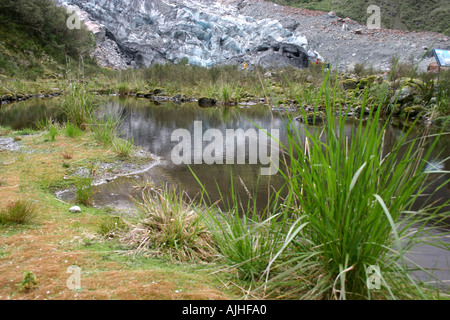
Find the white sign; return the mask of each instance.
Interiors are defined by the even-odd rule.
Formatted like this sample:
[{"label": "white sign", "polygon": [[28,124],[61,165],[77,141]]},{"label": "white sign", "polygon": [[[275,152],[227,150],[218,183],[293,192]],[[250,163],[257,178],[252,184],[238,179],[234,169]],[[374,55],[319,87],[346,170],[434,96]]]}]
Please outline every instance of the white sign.
[{"label": "white sign", "polygon": [[441,67],[450,67],[450,52],[449,50],[437,49],[433,49],[433,52],[438,63]]}]

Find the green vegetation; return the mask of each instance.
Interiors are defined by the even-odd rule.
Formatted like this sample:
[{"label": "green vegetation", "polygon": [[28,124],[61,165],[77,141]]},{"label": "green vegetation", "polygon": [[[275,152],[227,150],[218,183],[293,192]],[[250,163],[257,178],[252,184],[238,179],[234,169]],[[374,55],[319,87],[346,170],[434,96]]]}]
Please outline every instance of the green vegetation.
[{"label": "green vegetation", "polygon": [[424,0],[426,1],[410,0],[387,1],[379,0],[268,0],[278,4],[328,12],[333,10],[338,15],[342,17],[349,17],[363,24],[366,23],[371,14],[366,12],[369,5],[378,5],[381,9],[382,27],[387,28],[412,31],[430,31],[439,32],[450,36],[450,30],[448,24],[448,16],[450,13],[450,8],[447,0]]},{"label": "green vegetation", "polygon": [[[37,1],[31,0],[0,0],[0,18],[2,22],[0,29],[0,73],[10,76],[30,79],[45,78],[51,79],[64,78],[69,70],[64,67],[70,68],[77,64],[80,58],[87,60],[95,42],[93,36],[83,25],[81,29],[69,29],[66,22],[69,16],[64,8],[56,6],[52,0],[41,0]],[[67,65],[68,59],[74,61]]]},{"label": "green vegetation", "polygon": [[[421,239],[419,234],[428,234],[445,215],[440,212],[449,202],[437,207],[429,206],[414,210],[413,205],[426,189],[429,183],[428,177],[442,172],[426,172],[425,167],[438,138],[427,136],[426,130],[420,138],[410,140],[408,130],[389,152],[384,151],[384,133],[388,124],[380,125],[381,108],[371,112],[368,121],[358,120],[354,126],[351,144],[344,129],[347,117],[343,115],[336,120],[334,106],[339,93],[338,87],[332,85],[330,78],[326,77],[319,93],[326,101],[326,125],[321,130],[300,130],[290,118],[286,123],[289,133],[289,143],[283,147],[289,159],[282,167],[286,183],[284,191],[287,195],[282,197],[282,190],[273,193],[271,203],[261,215],[257,215],[252,202],[242,203],[233,196],[231,209],[219,210],[214,206],[209,208],[214,213],[206,215],[201,210],[196,212],[212,223],[210,227],[226,266],[224,270],[237,269],[237,278],[248,283],[251,293],[273,298],[318,299],[426,299],[430,291],[411,277],[409,270],[422,268],[407,260],[406,253],[417,244],[431,240]],[[369,266],[378,266],[381,271],[381,290],[375,292],[367,288]],[[362,108],[366,107],[368,92],[366,88]],[[425,144],[430,144],[427,153],[422,152]],[[434,245],[445,247],[445,243],[438,242]],[[208,192],[204,188],[205,200]],[[413,225],[416,232],[410,232]],[[401,156],[400,150],[407,151]]]},{"label": "green vegetation", "polygon": [[23,200],[18,200],[7,205],[7,207],[0,211],[0,224],[16,224],[22,225],[32,223],[34,222],[37,216],[36,207],[31,201]]},{"label": "green vegetation", "polygon": [[18,286],[20,291],[25,293],[29,293],[31,291],[36,289],[38,284],[37,283],[36,277],[32,271],[24,271],[24,277],[22,281]]},{"label": "green vegetation", "polygon": [[67,94],[61,107],[63,113],[68,121],[77,127],[83,129],[87,129],[89,124],[92,120],[94,105],[94,97],[93,93],[87,91],[86,86],[78,82],[72,84]]},{"label": "green vegetation", "polygon": [[65,129],[64,127],[65,135],[68,137],[73,138],[78,137],[82,135],[82,131],[76,126],[69,122],[65,124]]},{"label": "green vegetation", "polygon": [[125,140],[120,138],[117,138],[113,140],[112,144],[115,151],[120,158],[129,158],[133,149],[134,145],[134,138],[130,141]]},{"label": "green vegetation", "polygon": [[95,194],[94,188],[92,185],[92,178],[77,178],[74,184],[76,189],[76,203],[81,204],[87,206],[92,206],[93,204],[94,193]]},{"label": "green vegetation", "polygon": [[106,239],[111,239],[116,237],[123,233],[128,227],[124,221],[120,217],[114,216],[108,216],[101,221],[98,227],[98,233],[103,237]]}]

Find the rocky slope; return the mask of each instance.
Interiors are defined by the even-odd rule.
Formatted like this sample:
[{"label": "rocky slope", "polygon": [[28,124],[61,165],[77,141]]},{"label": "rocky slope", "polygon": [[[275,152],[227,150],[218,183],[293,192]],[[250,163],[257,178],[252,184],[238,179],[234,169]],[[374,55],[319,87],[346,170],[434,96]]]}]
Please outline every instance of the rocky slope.
[{"label": "rocky slope", "polygon": [[435,61],[431,54],[421,60],[430,47],[450,48],[450,40],[445,36],[434,33],[412,33],[390,30],[371,30],[349,19],[343,19],[329,13],[280,6],[266,1],[250,0],[197,1],[193,0],[112,0],[60,0],[63,5],[74,5],[81,10],[84,22],[98,35],[98,48],[94,54],[98,59],[101,65],[121,69],[131,67],[146,67],[152,64],[170,61],[176,63],[187,57],[190,63],[206,66],[227,63],[246,63],[250,65],[277,66],[293,65],[299,67],[304,67],[311,61],[319,59],[338,65],[340,69],[348,69],[360,62],[378,69],[387,70],[394,55],[405,61],[420,63],[420,69],[425,70],[429,63]]}]

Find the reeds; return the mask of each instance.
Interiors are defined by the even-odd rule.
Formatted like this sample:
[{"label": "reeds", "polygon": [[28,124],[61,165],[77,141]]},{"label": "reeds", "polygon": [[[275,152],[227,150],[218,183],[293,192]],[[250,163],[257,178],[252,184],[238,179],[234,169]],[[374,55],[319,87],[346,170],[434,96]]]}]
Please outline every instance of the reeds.
[{"label": "reeds", "polygon": [[69,87],[66,93],[66,95],[61,107],[63,113],[68,121],[79,128],[83,130],[87,129],[92,117],[94,108],[94,94],[88,91],[85,84],[81,82],[73,82]]}]

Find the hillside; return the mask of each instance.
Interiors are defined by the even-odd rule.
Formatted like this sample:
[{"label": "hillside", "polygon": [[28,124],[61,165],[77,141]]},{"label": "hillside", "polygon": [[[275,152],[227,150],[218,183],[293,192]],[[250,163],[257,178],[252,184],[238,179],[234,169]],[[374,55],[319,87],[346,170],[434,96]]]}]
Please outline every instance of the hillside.
[{"label": "hillside", "polygon": [[42,0],[38,1],[26,0],[13,1],[9,0],[0,0],[0,74],[10,77],[16,77],[29,79],[63,77],[66,71],[66,67],[73,63],[77,64],[80,58],[89,59],[89,53],[93,50],[95,41],[93,35],[83,26],[80,30],[66,28],[67,13],[66,9],[56,6],[52,0]]},{"label": "hillside", "polygon": [[382,0],[268,0],[278,4],[315,10],[327,11],[334,11],[338,15],[342,17],[348,17],[363,24],[366,23],[367,19],[370,15],[366,13],[367,7],[372,4],[377,5],[381,8],[382,22],[382,27],[385,28],[407,31],[432,31],[450,35],[449,21],[450,11],[450,0],[396,0],[392,1]]}]

